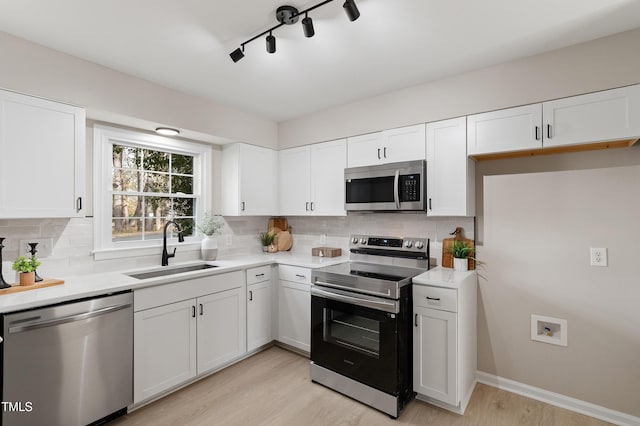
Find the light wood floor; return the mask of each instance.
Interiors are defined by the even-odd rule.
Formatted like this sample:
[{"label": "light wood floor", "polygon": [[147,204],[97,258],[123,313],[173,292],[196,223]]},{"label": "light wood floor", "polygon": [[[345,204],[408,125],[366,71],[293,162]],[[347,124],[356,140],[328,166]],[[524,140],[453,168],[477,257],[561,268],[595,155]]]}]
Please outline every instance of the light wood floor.
[{"label": "light wood floor", "polygon": [[409,403],[397,420],[324,387],[311,382],[309,376],[309,359],[277,347],[273,347],[135,411],[109,424],[111,426],[138,425],[319,425],[498,425],[560,425],[564,426],[607,425],[607,423],[566,410],[481,384],[477,384],[464,417],[416,400]]}]

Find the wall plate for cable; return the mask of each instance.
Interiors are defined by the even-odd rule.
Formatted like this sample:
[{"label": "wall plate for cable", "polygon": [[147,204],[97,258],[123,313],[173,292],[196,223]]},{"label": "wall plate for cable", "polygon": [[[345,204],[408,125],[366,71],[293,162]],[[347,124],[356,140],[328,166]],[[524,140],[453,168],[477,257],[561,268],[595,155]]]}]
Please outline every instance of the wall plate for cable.
[{"label": "wall plate for cable", "polygon": [[36,247],[37,252],[36,255],[37,258],[42,258],[51,256],[53,249],[53,238],[33,238],[29,239],[24,239],[19,241],[19,256],[31,257],[29,243],[39,243]]},{"label": "wall plate for cable", "polygon": [[590,266],[600,266],[605,267],[608,265],[607,252],[607,248],[590,248]]}]

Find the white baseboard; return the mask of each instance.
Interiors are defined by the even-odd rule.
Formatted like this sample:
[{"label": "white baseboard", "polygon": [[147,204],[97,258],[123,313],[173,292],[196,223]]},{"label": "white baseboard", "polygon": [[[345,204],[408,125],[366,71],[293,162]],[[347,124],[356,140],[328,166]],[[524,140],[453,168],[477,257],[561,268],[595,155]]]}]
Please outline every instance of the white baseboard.
[{"label": "white baseboard", "polygon": [[622,426],[640,426],[640,417],[636,417],[625,413],[613,410],[587,402],[563,395],[538,388],[488,373],[477,371],[477,381],[484,384],[514,393],[582,414]]}]

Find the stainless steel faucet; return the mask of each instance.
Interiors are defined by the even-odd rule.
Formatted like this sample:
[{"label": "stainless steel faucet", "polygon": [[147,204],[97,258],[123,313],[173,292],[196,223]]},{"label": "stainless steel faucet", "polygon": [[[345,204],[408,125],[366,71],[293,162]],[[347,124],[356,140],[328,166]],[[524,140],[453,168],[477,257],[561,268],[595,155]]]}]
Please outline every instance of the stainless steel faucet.
[{"label": "stainless steel faucet", "polygon": [[167,229],[170,224],[174,225],[178,231],[178,242],[182,243],[184,240],[183,232],[180,226],[176,222],[172,221],[167,221],[164,226],[163,233],[163,242],[162,261],[161,266],[168,266],[168,262],[169,258],[175,257],[176,248],[173,249],[173,253],[169,254],[167,251]]}]

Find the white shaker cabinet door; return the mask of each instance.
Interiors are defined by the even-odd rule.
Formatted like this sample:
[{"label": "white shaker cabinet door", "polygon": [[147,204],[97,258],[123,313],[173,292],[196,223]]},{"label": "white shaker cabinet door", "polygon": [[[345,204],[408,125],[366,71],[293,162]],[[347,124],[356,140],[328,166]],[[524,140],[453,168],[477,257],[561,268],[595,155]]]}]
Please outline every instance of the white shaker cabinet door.
[{"label": "white shaker cabinet door", "polygon": [[141,311],[134,313],[134,404],[142,401],[196,376],[196,317],[195,313],[196,299],[191,299]]},{"label": "white shaker cabinet door", "polygon": [[426,125],[427,137],[427,215],[432,216],[473,216],[475,212],[475,162],[467,157],[466,130],[466,117],[452,119],[430,123]]},{"label": "white shaker cabinet door", "polygon": [[543,103],[544,135],[544,148],[624,139],[640,136],[640,85],[636,85],[555,100]]},{"label": "white shaker cabinet door", "polygon": [[271,281],[267,280],[248,286],[247,287],[247,350],[251,351],[272,341],[272,290]]},{"label": "white shaker cabinet door", "polygon": [[382,132],[376,132],[347,138],[347,167],[354,167],[367,166],[371,165],[383,163]]},{"label": "white shaker cabinet door", "polygon": [[283,343],[310,353],[310,337],[311,317],[310,306],[311,302],[310,285],[281,280],[279,286],[279,301],[278,305],[279,313],[279,333],[278,340]]},{"label": "white shaker cabinet door", "polygon": [[382,162],[385,163],[411,161],[425,159],[425,124],[420,124],[398,128],[391,129],[383,131]]},{"label": "white shaker cabinet door", "polygon": [[311,195],[310,199],[312,204],[310,206],[311,214],[322,216],[342,216],[346,215],[345,206],[345,191],[344,172],[347,156],[345,139],[339,140],[312,145],[310,149],[311,169],[311,179],[310,184]]},{"label": "white shaker cabinet door", "polygon": [[311,201],[310,188],[311,171],[310,168],[310,149],[307,145],[303,147],[286,149],[279,151],[279,177],[280,211],[280,215],[307,215],[311,213],[310,205]]},{"label": "white shaker cabinet door", "polygon": [[0,217],[13,218],[61,217],[75,217],[84,215],[85,147],[85,112],[82,108],[20,94],[0,90],[0,180],[3,184],[0,190]]},{"label": "white shaker cabinet door", "polygon": [[197,355],[197,368],[198,374],[214,369],[246,353],[246,319],[245,288],[241,287],[197,298],[197,311],[198,325],[197,336],[198,342]]},{"label": "white shaker cabinet door", "polygon": [[534,104],[518,107],[467,116],[467,147],[468,155],[474,155],[517,151],[540,148],[542,147],[542,104]]}]

